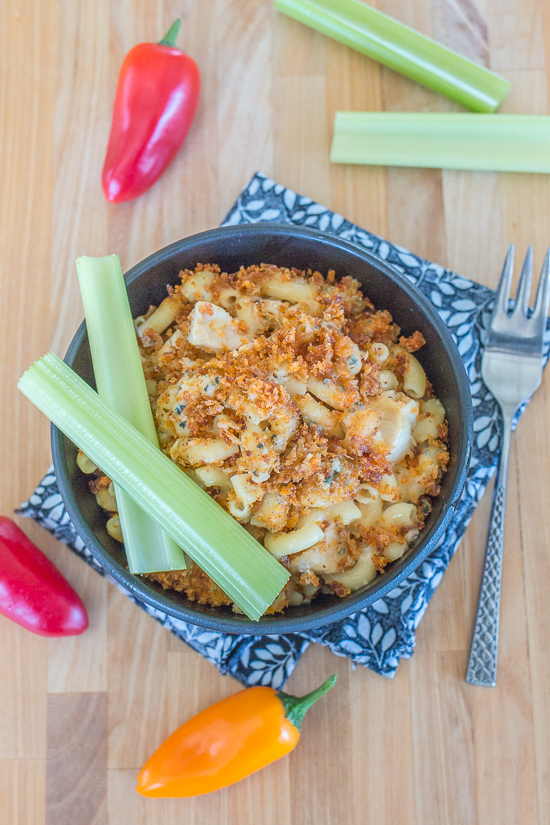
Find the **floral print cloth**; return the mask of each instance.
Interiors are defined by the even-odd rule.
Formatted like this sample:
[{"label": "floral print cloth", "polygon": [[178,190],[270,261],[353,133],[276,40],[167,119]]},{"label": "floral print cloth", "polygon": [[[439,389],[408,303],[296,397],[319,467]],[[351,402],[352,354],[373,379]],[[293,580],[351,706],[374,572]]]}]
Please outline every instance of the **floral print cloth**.
[{"label": "floral print cloth", "polygon": [[[240,636],[209,631],[183,622],[150,607],[119,586],[134,602],[211,662],[223,673],[228,673],[245,685],[268,685],[279,689],[292,672],[299,658],[310,642],[326,645],[335,653],[388,677],[393,676],[400,659],[412,657],[415,641],[415,631],[496,467],[500,440],[499,412],[497,403],[481,379],[480,367],[484,330],[494,295],[491,290],[430,262],[355,225],[323,206],[257,173],[241,194],[222,225],[227,226],[260,222],[285,223],[311,227],[346,239],[383,259],[412,283],[429,299],[451,331],[465,365],[470,382],[474,408],[474,442],[472,459],[464,491],[451,523],[431,555],[405,580],[371,606],[336,623],[301,634],[268,636]],[[75,532],[60,496],[52,467],[18,514],[33,518],[101,574],[106,574]],[[549,337],[547,332],[546,355],[548,359]]]}]

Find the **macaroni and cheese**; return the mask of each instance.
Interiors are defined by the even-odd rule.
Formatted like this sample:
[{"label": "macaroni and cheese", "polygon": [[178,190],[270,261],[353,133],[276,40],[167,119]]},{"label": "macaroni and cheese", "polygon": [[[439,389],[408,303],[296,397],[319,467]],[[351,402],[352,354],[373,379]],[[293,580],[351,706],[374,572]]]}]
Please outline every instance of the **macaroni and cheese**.
[{"label": "macaroni and cheese", "polygon": [[[404,338],[387,310],[376,310],[354,279],[265,265],[251,266],[229,275],[214,265],[201,265],[181,273],[181,283],[171,288],[162,303],[134,321],[161,449],[275,556],[292,574],[270,611],[310,602],[321,591],[343,596],[367,584],[389,564],[402,556],[421,531],[448,462],[445,410],[437,398],[415,353],[425,342],[419,331]],[[185,591],[189,598],[210,605],[231,604],[230,599],[191,561],[187,570],[148,575],[165,588]],[[106,528],[115,539],[122,540],[111,481],[80,453],[80,468],[95,475],[90,485],[101,507],[112,513]]]}]

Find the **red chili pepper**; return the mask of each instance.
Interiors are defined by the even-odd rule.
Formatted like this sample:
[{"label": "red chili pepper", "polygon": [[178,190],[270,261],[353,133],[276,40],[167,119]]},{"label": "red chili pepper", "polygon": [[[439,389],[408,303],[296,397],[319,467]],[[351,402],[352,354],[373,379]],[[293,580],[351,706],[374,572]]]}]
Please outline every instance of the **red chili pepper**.
[{"label": "red chili pepper", "polygon": [[37,548],[11,519],[0,515],[0,613],[34,633],[45,636],[64,636],[81,634],[88,626],[88,619],[85,607],[80,598],[49,559]]},{"label": "red chili pepper", "polygon": [[160,43],[142,43],[132,48],[125,58],[119,76],[108,147],[102,175],[103,191],[110,202],[120,202],[135,199],[152,186],[171,162],[184,140],[191,125],[198,103],[200,88],[200,72],[194,60],[174,45],[181,22],[177,19]]}]

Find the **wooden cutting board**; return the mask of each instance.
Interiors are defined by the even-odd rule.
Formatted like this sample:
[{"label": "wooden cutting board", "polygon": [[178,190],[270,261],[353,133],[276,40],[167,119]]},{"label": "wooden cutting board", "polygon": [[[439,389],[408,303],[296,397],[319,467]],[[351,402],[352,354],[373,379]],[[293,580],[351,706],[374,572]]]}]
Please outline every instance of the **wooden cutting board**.
[{"label": "wooden cutting board", "polygon": [[[0,512],[7,514],[31,493],[49,462],[49,423],[14,389],[17,378],[31,362],[50,348],[62,355],[82,316],[73,260],[79,255],[120,254],[124,270],[169,242],[218,224],[250,176],[258,169],[387,238],[483,283],[495,286],[508,242],[516,242],[520,256],[533,242],[537,269],[550,242],[550,178],[546,176],[330,166],[328,154],[335,109],[455,110],[459,107],[273,11],[271,0],[94,0],[4,0],[0,8],[0,259],[3,320],[0,333],[2,483]],[[406,825],[547,824],[550,820],[550,663],[549,534],[550,382],[546,378],[513,438],[503,590],[499,683],[495,690],[466,686],[464,679],[478,593],[490,502],[484,500],[420,627],[416,652],[391,682],[312,645],[289,681],[290,692],[305,693],[334,671],[339,677],[337,688],[308,714],[298,750],[279,762],[228,790],[193,800],[144,800],[134,792],[136,773],[148,755],[183,720],[239,687],[179,642],[38,527],[24,520],[22,527],[44,549],[81,594],[89,609],[91,628],[80,638],[47,641],[0,618],[0,824],[9,825],[179,825],[183,822],[252,825]],[[101,194],[100,177],[118,71],[125,52],[137,42],[159,39],[176,16],[183,17],[179,44],[198,60],[204,81],[198,116],[183,149],[160,182],[140,200],[109,206]],[[513,81],[503,112],[547,114],[550,7],[542,0],[381,0],[376,7],[485,63]]]}]

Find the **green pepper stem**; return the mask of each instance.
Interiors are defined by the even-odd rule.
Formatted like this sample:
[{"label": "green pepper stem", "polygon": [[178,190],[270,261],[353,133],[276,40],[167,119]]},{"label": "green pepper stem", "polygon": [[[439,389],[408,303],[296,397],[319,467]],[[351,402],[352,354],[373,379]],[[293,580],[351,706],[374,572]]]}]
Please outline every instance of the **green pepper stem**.
[{"label": "green pepper stem", "polygon": [[160,45],[172,47],[176,47],[176,41],[179,31],[181,23],[181,19],[176,19],[169,29],[165,36],[157,43]]},{"label": "green pepper stem", "polygon": [[305,696],[299,697],[289,695],[281,691],[277,692],[278,697],[283,705],[286,717],[294,726],[299,732],[304,717],[309,708],[322,696],[328,692],[333,687],[337,680],[337,675],[332,675],[319,687]]}]

